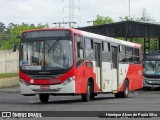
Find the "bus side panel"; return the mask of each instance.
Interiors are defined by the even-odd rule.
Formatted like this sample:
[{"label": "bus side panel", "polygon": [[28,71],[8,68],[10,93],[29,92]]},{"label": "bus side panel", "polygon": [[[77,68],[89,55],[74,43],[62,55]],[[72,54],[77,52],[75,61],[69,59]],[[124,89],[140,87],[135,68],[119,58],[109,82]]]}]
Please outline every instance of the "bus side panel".
[{"label": "bus side panel", "polygon": [[133,84],[132,85],[132,89],[130,90],[134,90],[139,89],[143,87],[143,72],[142,74],[143,69],[142,65],[138,65],[137,63],[137,65],[135,64],[133,65],[131,65],[132,72],[134,75]]},{"label": "bus side panel", "polygon": [[98,91],[99,89],[99,88],[96,82],[96,76],[93,70],[93,69],[92,65],[91,67],[87,67],[86,64],[86,62],[83,63],[77,68],[76,73],[76,84],[75,89],[76,87],[76,94],[79,94],[86,93],[86,88],[88,80],[90,77],[93,78],[94,82],[94,91]]},{"label": "bus side panel", "polygon": [[120,88],[123,88],[123,84],[125,79],[126,79],[127,75],[127,72],[129,68],[129,64],[125,63],[120,63],[119,66],[119,82],[118,89],[119,87],[120,91],[122,91],[124,90]]},{"label": "bus side panel", "polygon": [[124,79],[122,82],[121,86],[119,90],[119,91],[123,91],[124,89],[124,81],[126,79],[128,79],[129,81],[129,90],[131,91],[139,89],[143,87],[143,77],[142,72],[143,68],[142,70],[142,65],[130,64],[126,75],[126,78],[124,78]]}]

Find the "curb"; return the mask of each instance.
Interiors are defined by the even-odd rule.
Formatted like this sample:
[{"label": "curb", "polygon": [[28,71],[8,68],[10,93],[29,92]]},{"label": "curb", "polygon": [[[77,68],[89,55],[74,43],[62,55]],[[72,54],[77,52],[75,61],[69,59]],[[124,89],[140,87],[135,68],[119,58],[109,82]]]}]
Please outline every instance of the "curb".
[{"label": "curb", "polygon": [[18,76],[14,76],[14,77],[0,78],[0,90],[2,88],[6,88],[16,86],[20,85],[19,84],[19,77]]},{"label": "curb", "polygon": [[20,89],[19,86],[15,87],[5,88],[0,89],[0,92],[5,93],[20,93]]}]

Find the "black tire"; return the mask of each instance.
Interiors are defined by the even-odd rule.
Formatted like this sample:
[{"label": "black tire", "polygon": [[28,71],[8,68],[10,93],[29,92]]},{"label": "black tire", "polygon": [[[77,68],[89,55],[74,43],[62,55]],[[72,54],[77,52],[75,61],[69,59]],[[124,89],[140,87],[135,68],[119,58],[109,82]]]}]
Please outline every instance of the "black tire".
[{"label": "black tire", "polygon": [[94,92],[94,82],[91,82],[90,85],[91,89],[90,100],[94,100],[94,99],[97,94],[95,93]]},{"label": "black tire", "polygon": [[86,94],[82,94],[81,97],[82,95],[82,101],[86,102],[90,101],[91,97],[91,87],[89,81],[86,88]]},{"label": "black tire", "polygon": [[94,100],[95,98],[96,95],[97,97],[97,93],[92,93],[90,97],[91,100]]},{"label": "black tire", "polygon": [[122,96],[123,98],[127,98],[129,95],[129,84],[127,80],[126,80],[124,84],[124,91],[122,92]]},{"label": "black tire", "polygon": [[39,94],[39,98],[42,103],[44,103],[48,102],[49,98],[49,94]]},{"label": "black tire", "polygon": [[127,80],[125,80],[124,85],[124,91],[123,92],[115,93],[115,97],[118,98],[127,98],[129,95],[129,84]]},{"label": "black tire", "polygon": [[115,98],[121,98],[122,97],[122,93],[115,93],[114,96],[115,94]]},{"label": "black tire", "polygon": [[95,96],[96,95],[92,94],[91,93],[90,100],[94,100]]}]

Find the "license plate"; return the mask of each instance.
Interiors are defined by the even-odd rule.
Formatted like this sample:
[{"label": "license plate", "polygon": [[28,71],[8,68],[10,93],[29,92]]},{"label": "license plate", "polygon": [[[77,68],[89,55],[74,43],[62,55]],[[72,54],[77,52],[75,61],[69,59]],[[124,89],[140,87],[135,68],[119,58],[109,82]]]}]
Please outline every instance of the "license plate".
[{"label": "license plate", "polygon": [[41,90],[49,90],[50,88],[50,86],[48,85],[42,85],[41,88]]}]

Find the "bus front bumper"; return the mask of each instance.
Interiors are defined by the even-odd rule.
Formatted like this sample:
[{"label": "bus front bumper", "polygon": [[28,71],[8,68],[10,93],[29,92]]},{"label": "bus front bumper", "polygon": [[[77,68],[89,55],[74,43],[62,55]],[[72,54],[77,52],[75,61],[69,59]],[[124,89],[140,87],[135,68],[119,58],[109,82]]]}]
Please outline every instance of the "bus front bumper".
[{"label": "bus front bumper", "polygon": [[66,84],[49,85],[27,85],[21,82],[20,81],[20,86],[21,94],[24,95],[28,96],[38,94],[44,94],[42,93],[49,94],[75,94],[75,82],[74,80]]},{"label": "bus front bumper", "polygon": [[148,88],[146,87],[151,88],[155,88],[160,87],[160,79],[155,79],[151,78],[153,79],[145,78],[144,77],[143,84],[144,89],[145,87]]}]

